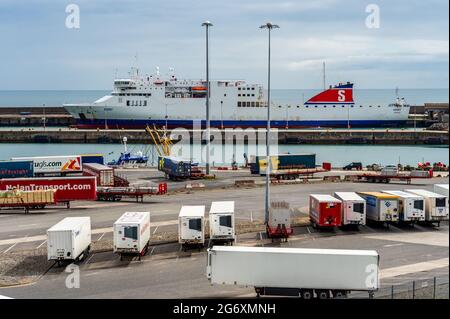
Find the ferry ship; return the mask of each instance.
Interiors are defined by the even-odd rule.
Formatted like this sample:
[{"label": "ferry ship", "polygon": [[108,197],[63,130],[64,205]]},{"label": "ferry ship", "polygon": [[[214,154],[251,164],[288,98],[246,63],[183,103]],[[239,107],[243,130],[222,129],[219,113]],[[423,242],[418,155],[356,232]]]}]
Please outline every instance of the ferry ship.
[{"label": "ferry ship", "polygon": [[[147,125],[170,128],[192,128],[194,123],[200,123],[204,128],[206,121],[206,107],[207,85],[205,80],[196,80],[178,79],[172,71],[167,75],[161,76],[158,69],[155,74],[141,76],[137,70],[127,78],[114,79],[114,91],[90,104],[64,104],[64,108],[75,118],[77,128],[108,128],[112,129],[131,128],[143,128]],[[293,104],[284,104],[271,101],[271,126],[278,129],[316,127],[388,127],[403,126],[407,122],[410,108],[403,98],[387,105],[361,105],[353,100],[353,82],[332,86],[303,103]],[[261,128],[267,126],[267,91],[260,84],[249,84],[242,80],[210,80],[210,127],[223,128]]]}]

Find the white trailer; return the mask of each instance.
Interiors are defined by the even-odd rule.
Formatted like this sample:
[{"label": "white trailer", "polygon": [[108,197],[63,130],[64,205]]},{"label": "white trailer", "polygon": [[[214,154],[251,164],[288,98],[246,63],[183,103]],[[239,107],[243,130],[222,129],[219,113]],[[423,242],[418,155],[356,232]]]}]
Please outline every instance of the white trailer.
[{"label": "white trailer", "polygon": [[366,225],[366,203],[364,199],[355,192],[335,192],[333,196],[342,201],[342,225]]},{"label": "white trailer", "polygon": [[449,209],[448,202],[448,197],[444,195],[439,194],[423,189],[407,189],[404,191],[414,194],[418,195],[423,197],[425,201],[425,221],[432,223],[436,223],[440,226],[440,221],[448,220]]},{"label": "white trailer", "polygon": [[208,250],[207,277],[212,284],[238,285],[239,286],[254,287],[257,295],[271,295],[298,296],[306,299],[317,298],[343,297],[352,291],[365,291],[372,293],[379,288],[379,256],[377,252],[372,250],[349,250],[253,247],[225,246],[215,246]]},{"label": "white trailer", "polygon": [[37,176],[42,176],[48,174],[55,174],[64,176],[69,173],[78,173],[82,172],[82,161],[81,156],[75,155],[69,155],[67,156],[56,156],[34,157],[16,157],[11,159],[14,161],[33,161],[34,175]]},{"label": "white trailer", "polygon": [[47,248],[48,260],[57,260],[59,264],[62,260],[69,260],[76,261],[84,259],[89,254],[91,242],[91,224],[90,217],[67,217],[47,230]]},{"label": "white trailer", "polygon": [[199,206],[182,206],[179,214],[178,233],[179,239],[179,243],[183,245],[183,249],[189,246],[203,246],[205,242],[205,206]]},{"label": "white trailer", "polygon": [[359,195],[366,200],[366,218],[371,221],[383,223],[398,222],[399,209],[399,200],[398,196],[393,195],[379,192],[358,192],[358,196]]},{"label": "white trailer", "polygon": [[213,242],[218,242],[233,243],[236,237],[235,232],[235,201],[217,201],[216,202],[212,202],[209,214],[209,218],[210,240]]},{"label": "white trailer", "polygon": [[121,261],[124,254],[135,254],[139,255],[139,261],[141,256],[145,255],[147,251],[151,235],[150,228],[150,212],[126,212],[113,224],[113,231],[114,253],[120,254]]},{"label": "white trailer", "polygon": [[400,197],[399,198],[399,221],[408,223],[412,223],[420,221],[425,221],[425,207],[424,198],[418,195],[409,193],[402,191],[391,190],[387,190],[382,192]]},{"label": "white trailer", "polygon": [[434,192],[438,194],[445,195],[445,196],[449,197],[449,184],[435,184],[434,187]]}]

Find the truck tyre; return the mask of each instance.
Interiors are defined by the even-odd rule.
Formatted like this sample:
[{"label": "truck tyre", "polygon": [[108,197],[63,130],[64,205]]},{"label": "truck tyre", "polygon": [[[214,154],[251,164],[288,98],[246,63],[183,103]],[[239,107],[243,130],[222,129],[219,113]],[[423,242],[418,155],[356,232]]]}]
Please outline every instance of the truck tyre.
[{"label": "truck tyre", "polygon": [[302,297],[302,298],[308,300],[313,298],[313,292],[309,290],[305,290],[304,292],[303,290]]},{"label": "truck tyre", "polygon": [[318,298],[321,299],[328,299],[329,297],[329,292],[327,291],[319,291],[318,294]]}]

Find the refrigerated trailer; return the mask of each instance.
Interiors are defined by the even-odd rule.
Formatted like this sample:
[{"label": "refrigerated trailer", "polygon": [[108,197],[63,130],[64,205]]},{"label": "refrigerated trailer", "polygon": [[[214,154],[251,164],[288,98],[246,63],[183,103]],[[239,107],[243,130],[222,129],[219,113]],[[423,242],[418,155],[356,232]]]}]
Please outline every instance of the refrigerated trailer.
[{"label": "refrigerated trailer", "polygon": [[421,189],[406,189],[405,191],[409,193],[415,194],[423,197],[425,201],[425,221],[432,223],[437,223],[440,227],[440,222],[448,219],[449,212],[448,201],[448,197],[444,195],[438,194],[427,190]]},{"label": "refrigerated trailer", "polygon": [[189,246],[195,246],[202,247],[205,242],[205,206],[182,206],[179,214],[178,233],[179,238],[179,242],[185,250]]},{"label": "refrigerated trailer", "polygon": [[341,226],[341,208],[342,204],[340,200],[330,195],[316,194],[311,194],[309,201],[309,213],[311,222],[313,226],[317,228],[324,227],[332,227]]},{"label": "refrigerated trailer", "polygon": [[270,295],[297,296],[305,299],[318,298],[328,298],[345,297],[350,291],[367,291],[370,295],[379,288],[379,254],[373,250],[350,250],[256,247],[222,246],[214,246],[208,250],[207,271],[207,277],[212,284],[234,285],[250,287],[254,287],[257,295]]},{"label": "refrigerated trailer", "polygon": [[393,195],[398,196],[399,200],[399,221],[407,223],[414,223],[420,221],[425,221],[425,209],[424,198],[418,195],[413,194],[401,191],[397,191],[393,190],[394,191],[382,191],[385,193]]},{"label": "refrigerated trailer", "polygon": [[449,184],[435,184],[434,187],[434,192],[438,194],[445,195],[445,196],[449,197]]},{"label": "refrigerated trailer", "polygon": [[233,243],[236,237],[235,232],[235,228],[234,201],[220,201],[212,202],[209,214],[209,218],[210,240],[213,242],[218,242]]},{"label": "refrigerated trailer", "polygon": [[342,201],[341,209],[342,223],[343,226],[348,225],[366,225],[366,203],[364,199],[354,192],[335,192],[333,196]]},{"label": "refrigerated trailer", "polygon": [[113,231],[114,253],[120,254],[120,258],[122,261],[122,255],[129,254],[139,255],[139,261],[141,256],[145,255],[147,251],[151,235],[150,230],[150,212],[126,212],[113,224]]},{"label": "refrigerated trailer", "polygon": [[89,253],[91,242],[91,224],[90,217],[67,217],[47,230],[47,248],[48,260],[55,260],[59,262],[66,260],[73,261],[84,260]]},{"label": "refrigerated trailer", "polygon": [[358,192],[358,195],[365,199],[366,203],[366,218],[371,221],[383,223],[396,222],[398,221],[399,209],[399,200],[398,196],[393,195],[379,192]]},{"label": "refrigerated trailer", "polygon": [[266,231],[268,238],[272,238],[272,242],[276,238],[282,238],[286,240],[293,233],[293,229],[291,226],[291,212],[289,203],[282,201],[278,202],[271,202],[269,213],[269,218],[266,224]]}]

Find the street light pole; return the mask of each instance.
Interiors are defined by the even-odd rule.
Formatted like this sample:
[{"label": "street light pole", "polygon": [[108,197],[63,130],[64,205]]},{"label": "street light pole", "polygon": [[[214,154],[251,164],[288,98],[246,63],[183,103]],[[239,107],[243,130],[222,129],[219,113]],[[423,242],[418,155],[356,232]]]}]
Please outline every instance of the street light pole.
[{"label": "street light pole", "polygon": [[268,29],[268,88],[267,111],[267,117],[266,140],[266,176],[265,199],[265,223],[267,224],[269,220],[270,200],[270,141],[269,141],[271,126],[270,102],[271,86],[270,88],[271,72],[271,33],[272,29],[280,28],[279,26],[271,23],[270,21],[265,24],[260,26],[261,29]]},{"label": "street light pole", "polygon": [[206,108],[206,175],[210,175],[210,92],[209,69],[209,27],[214,25],[209,21],[205,21],[202,25],[206,30],[206,79],[207,85]]},{"label": "street light pole", "polygon": [[46,106],[47,105],[43,104],[43,127],[45,133],[46,130]]}]

